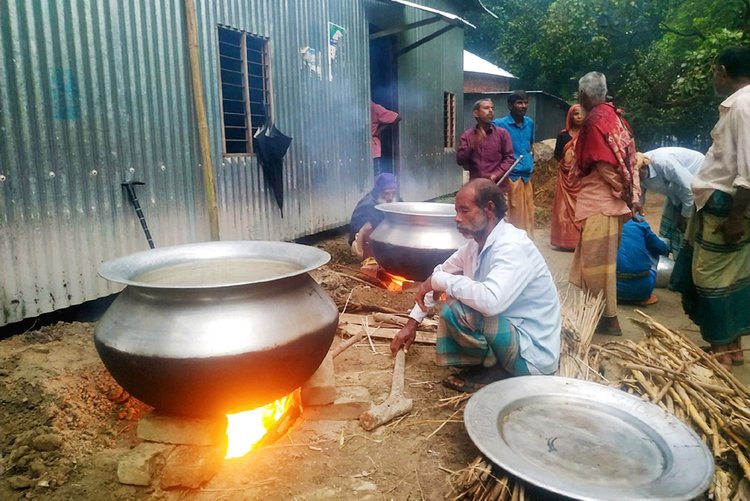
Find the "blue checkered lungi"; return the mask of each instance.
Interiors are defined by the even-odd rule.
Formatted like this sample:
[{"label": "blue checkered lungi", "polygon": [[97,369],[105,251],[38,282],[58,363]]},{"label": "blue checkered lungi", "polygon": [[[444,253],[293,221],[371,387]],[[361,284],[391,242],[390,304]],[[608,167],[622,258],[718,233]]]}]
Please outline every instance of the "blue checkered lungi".
[{"label": "blue checkered lungi", "polygon": [[520,355],[519,335],[517,331],[505,316],[486,317],[460,302],[451,299],[442,308],[436,344],[436,363],[440,366],[472,366],[481,365],[488,367],[498,364],[505,370],[515,376],[529,375],[528,365]]}]

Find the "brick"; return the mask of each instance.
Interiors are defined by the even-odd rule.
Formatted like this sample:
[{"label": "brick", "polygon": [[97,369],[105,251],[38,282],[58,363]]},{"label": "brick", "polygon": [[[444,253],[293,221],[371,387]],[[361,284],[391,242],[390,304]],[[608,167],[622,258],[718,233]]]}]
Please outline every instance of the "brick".
[{"label": "brick", "polygon": [[165,489],[177,487],[183,487],[195,489],[203,485],[214,477],[222,465],[225,452],[224,448],[217,446],[206,446],[178,445],[168,456],[160,478],[160,486]]},{"label": "brick", "polygon": [[303,406],[317,406],[331,404],[336,400],[337,394],[335,379],[335,374],[332,354],[328,353],[318,369],[308,381],[304,383],[301,389],[301,397]]},{"label": "brick", "polygon": [[333,403],[327,405],[311,406],[307,406],[303,407],[302,418],[306,420],[357,420],[362,413],[368,410],[372,404],[369,392],[366,387],[356,386],[347,386],[339,388],[339,395]]},{"label": "brick", "polygon": [[123,484],[143,486],[150,485],[152,478],[157,470],[164,462],[164,457],[174,447],[169,445],[144,442],[129,451],[120,458],[117,469],[118,481]]},{"label": "brick", "polygon": [[137,433],[138,437],[144,440],[163,443],[208,446],[208,445],[220,445],[226,442],[226,433],[227,421],[225,416],[214,418],[190,418],[160,414],[156,412],[151,412],[140,419],[138,424]]}]

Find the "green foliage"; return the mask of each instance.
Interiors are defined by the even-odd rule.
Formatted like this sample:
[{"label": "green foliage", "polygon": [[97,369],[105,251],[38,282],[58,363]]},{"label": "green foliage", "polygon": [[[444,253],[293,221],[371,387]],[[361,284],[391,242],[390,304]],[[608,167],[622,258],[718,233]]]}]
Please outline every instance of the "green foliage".
[{"label": "green foliage", "polygon": [[484,2],[500,19],[476,15],[472,19],[479,29],[467,33],[466,48],[496,62],[520,78],[517,87],[544,91],[558,95],[571,102],[575,99],[578,79],[586,72],[596,70],[605,73],[617,105],[625,109],[643,149],[662,143],[674,143],[705,149],[711,125],[716,121],[718,99],[714,96],[711,80],[711,62],[718,52],[725,47],[747,43],[750,39],[750,0],[497,0]]}]

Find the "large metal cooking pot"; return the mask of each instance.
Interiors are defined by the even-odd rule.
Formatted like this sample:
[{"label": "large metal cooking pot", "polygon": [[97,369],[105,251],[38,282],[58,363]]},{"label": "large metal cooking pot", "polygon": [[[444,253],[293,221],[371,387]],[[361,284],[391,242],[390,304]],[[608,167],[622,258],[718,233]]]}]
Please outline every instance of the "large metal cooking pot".
[{"label": "large metal cooking pot", "polygon": [[127,285],[97,324],[95,338],[96,348],[105,365],[117,382],[138,399],[167,413],[194,416],[210,416],[247,410],[272,401],[296,389],[314,373],[330,348],[338,321],[338,309],[325,291],[306,273],[327,263],[331,256],[317,248],[282,242],[239,241],[235,242],[209,242],[160,248],[130,255],[103,264],[98,272],[103,278]]},{"label": "large metal cooking pot", "polygon": [[389,273],[418,281],[422,281],[429,277],[435,266],[443,262],[460,247],[467,242],[466,238],[458,232],[455,222],[455,210],[452,204],[421,202],[395,202],[377,205],[376,208],[384,213],[384,219],[371,234],[374,255],[379,264]]}]

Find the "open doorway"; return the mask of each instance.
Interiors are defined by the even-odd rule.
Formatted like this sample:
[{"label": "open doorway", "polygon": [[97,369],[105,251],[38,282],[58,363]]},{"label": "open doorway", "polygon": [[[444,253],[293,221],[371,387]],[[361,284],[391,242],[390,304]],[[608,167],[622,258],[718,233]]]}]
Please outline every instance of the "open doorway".
[{"label": "open doorway", "polygon": [[[397,60],[396,55],[397,40],[395,34],[370,40],[370,78],[371,98],[372,102],[398,114]],[[398,175],[398,143],[397,124],[384,124],[383,121],[392,121],[392,114],[390,118],[386,113],[386,118],[378,125],[374,113],[371,117],[371,128],[378,137],[373,142],[377,142],[379,138],[379,153],[377,145],[373,145],[373,165],[374,175],[386,172]],[[371,24],[370,29],[371,34],[381,31],[379,27]]]}]

